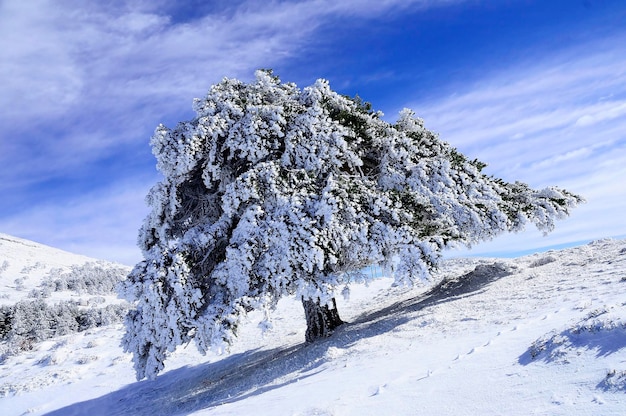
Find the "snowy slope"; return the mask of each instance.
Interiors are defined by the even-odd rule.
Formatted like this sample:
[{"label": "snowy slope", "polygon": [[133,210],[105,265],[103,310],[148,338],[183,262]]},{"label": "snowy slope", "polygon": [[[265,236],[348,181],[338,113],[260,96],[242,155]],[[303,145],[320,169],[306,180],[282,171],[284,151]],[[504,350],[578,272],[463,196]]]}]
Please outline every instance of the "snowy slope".
[{"label": "snowy slope", "polygon": [[75,264],[83,264],[89,261],[96,261],[87,257],[73,254],[26,240],[0,233],[0,305],[12,304],[26,297],[31,290],[36,288],[47,273],[56,268],[67,268]]},{"label": "snowy slope", "polygon": [[[74,266],[80,266],[90,263],[96,264],[109,268],[124,268],[129,269],[128,267],[71,253],[41,244],[0,233],[0,305],[9,305],[28,298],[31,291],[40,287],[41,283],[52,274],[57,275],[68,271]],[[73,294],[53,292],[48,300],[50,302],[67,299]]]},{"label": "snowy slope", "polygon": [[369,285],[352,287],[350,299],[337,298],[342,319],[350,321],[326,341],[304,345],[304,321],[300,303],[291,298],[282,300],[274,316],[274,327],[263,336],[257,326],[260,316],[252,315],[230,354],[199,356],[192,345],[178,350],[169,360],[165,371],[154,381],[136,382],[130,359],[119,346],[123,328],[118,324],[42,342],[35,350],[7,359],[0,367],[0,415],[46,414],[68,415],[428,415],[626,415],[626,240],[602,240],[581,247],[532,255],[516,259],[466,259],[448,260],[437,277],[439,285],[412,289],[393,287],[389,278],[379,278]]},{"label": "snowy slope", "polygon": [[[124,278],[130,268],[125,266],[70,253],[37,243],[0,233],[0,397],[40,388],[46,385],[74,379],[74,371],[59,368],[63,358],[63,339],[73,340],[83,336],[82,332],[92,326],[106,324],[108,320],[120,321],[127,307],[117,296],[114,283]],[[40,369],[50,366],[57,366],[53,374]],[[0,414],[5,415],[4,400],[0,398]],[[30,331],[30,323],[37,323],[40,331]],[[90,360],[89,355],[84,354],[75,359],[82,361]],[[14,308],[21,304],[21,315],[17,316]],[[8,334],[4,333],[7,327],[13,331]],[[58,333],[70,335],[57,338]],[[34,366],[31,357],[36,357]],[[8,313],[8,324],[4,321]],[[27,364],[19,365],[25,359]],[[92,340],[94,346],[97,340]]]}]

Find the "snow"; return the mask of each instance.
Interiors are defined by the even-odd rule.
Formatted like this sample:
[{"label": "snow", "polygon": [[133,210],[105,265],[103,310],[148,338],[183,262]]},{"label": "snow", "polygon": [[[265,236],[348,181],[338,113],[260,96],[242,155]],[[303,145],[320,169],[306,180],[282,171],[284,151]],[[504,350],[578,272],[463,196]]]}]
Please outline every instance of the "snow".
[{"label": "snow", "polygon": [[[601,240],[580,247],[535,254],[515,259],[448,259],[434,278],[434,285],[414,288],[398,287],[391,278],[380,277],[368,285],[352,285],[349,298],[337,297],[339,312],[346,323],[331,338],[311,344],[304,344],[305,325],[301,303],[293,298],[282,299],[273,315],[272,327],[263,334],[258,325],[263,319],[262,312],[251,313],[230,353],[200,355],[193,346],[180,346],[166,361],[165,370],[153,381],[136,382],[130,354],[123,353],[120,344],[124,328],[117,324],[49,340],[0,364],[0,415],[302,415],[626,415],[626,240]],[[10,266],[1,273],[3,302],[14,301],[22,292],[16,290],[9,274],[37,263],[23,281],[35,287],[44,270],[90,260],[0,234],[0,266],[6,258]]]},{"label": "snow", "polygon": [[44,275],[57,268],[63,269],[76,264],[82,264],[95,260],[87,257],[74,254],[42,245],[37,243],[0,233],[0,305],[14,304],[25,297],[28,292],[37,287]]}]

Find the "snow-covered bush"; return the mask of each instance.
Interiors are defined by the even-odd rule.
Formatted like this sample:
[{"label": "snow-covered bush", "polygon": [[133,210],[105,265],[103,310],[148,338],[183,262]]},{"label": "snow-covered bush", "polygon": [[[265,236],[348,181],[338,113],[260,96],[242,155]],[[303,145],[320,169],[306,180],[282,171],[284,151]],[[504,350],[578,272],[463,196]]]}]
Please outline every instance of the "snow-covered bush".
[{"label": "snow-covered bush", "polygon": [[45,299],[50,297],[52,293],[52,287],[43,283],[39,288],[35,288],[30,291],[28,295],[29,298]]},{"label": "snow-covered bush", "polygon": [[533,360],[541,358],[549,362],[556,362],[562,364],[568,364],[573,357],[579,356],[579,349],[598,349],[600,354],[605,354],[612,350],[618,350],[626,347],[626,325],[616,312],[626,305],[621,305],[597,309],[588,313],[586,317],[561,332],[554,331],[534,341],[528,350],[529,357]]},{"label": "snow-covered bush", "polygon": [[528,223],[550,232],[556,219],[565,217],[582,198],[559,188],[535,190],[520,182],[508,183],[482,173],[485,163],[469,159],[428,130],[410,109],[402,111],[395,125],[385,121],[365,103],[335,93],[324,79],[305,89],[281,81],[269,71],[257,71],[255,81],[249,84],[229,78],[212,87],[205,98],[194,101],[196,117],[173,128],[158,126],[150,143],[164,179],[153,187],[146,199],[152,210],[140,231],[139,242],[144,258],[124,281],[123,295],[137,305],[126,318],[125,350],[133,353],[137,378],[154,377],[163,367],[167,353],[193,339],[201,352],[215,346],[220,348],[234,341],[241,318],[251,309],[262,309],[267,317],[282,295],[302,296],[307,320],[307,340],[329,335],[341,322],[334,303],[334,289],[364,278],[358,270],[377,263],[393,271],[398,285],[422,282],[437,263],[442,250],[456,244],[470,245],[508,231],[519,231]]},{"label": "snow-covered bush", "polygon": [[24,289],[24,279],[22,278],[18,278],[14,280],[15,288],[16,290],[20,291]]},{"label": "snow-covered bush", "polygon": [[11,329],[12,309],[11,307],[4,305],[0,305],[0,340],[4,339]]},{"label": "snow-covered bush", "polygon": [[598,386],[603,389],[608,391],[619,392],[626,392],[626,371],[618,371],[613,369],[607,373],[605,379]]},{"label": "snow-covered bush", "polygon": [[543,266],[551,263],[557,261],[555,260],[557,259],[552,256],[545,256],[533,261],[529,266],[530,268],[534,268]]},{"label": "snow-covered bush", "polygon": [[19,272],[22,274],[27,275],[33,272],[34,270],[41,269],[45,268],[45,266],[42,262],[38,261],[38,262],[23,267],[21,271]]}]

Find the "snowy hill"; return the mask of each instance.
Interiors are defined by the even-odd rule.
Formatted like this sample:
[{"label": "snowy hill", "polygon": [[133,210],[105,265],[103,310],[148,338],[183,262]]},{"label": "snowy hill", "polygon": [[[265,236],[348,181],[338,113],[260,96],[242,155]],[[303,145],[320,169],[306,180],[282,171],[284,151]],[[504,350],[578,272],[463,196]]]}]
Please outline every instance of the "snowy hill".
[{"label": "snowy hill", "polygon": [[[128,267],[71,253],[30,241],[0,233],[0,305],[10,305],[29,297],[30,292],[38,289],[45,280],[51,280],[69,271],[73,268],[78,268],[87,264],[98,265],[103,268],[114,269],[123,269],[128,272]],[[68,298],[67,291],[51,291],[49,302]]]},{"label": "snowy hill", "polygon": [[[274,315],[274,327],[263,335],[256,325],[262,317],[252,314],[230,354],[200,356],[193,346],[178,349],[167,362],[166,370],[154,381],[136,382],[130,358],[119,346],[123,328],[120,324],[97,327],[39,342],[31,350],[7,357],[0,366],[0,415],[189,415],[625,415],[626,407],[626,240],[603,240],[570,249],[537,254],[516,259],[456,259],[446,261],[432,286],[411,289],[392,286],[390,278],[375,279],[368,287],[352,286],[350,299],[338,298],[338,309],[347,322],[329,339],[312,344],[303,344],[305,325],[300,301],[283,299]],[[22,265],[13,237],[2,236],[0,251],[10,264],[2,273],[2,285],[15,286],[13,275]],[[44,263],[39,276],[53,265],[48,250],[41,261],[34,253],[28,264]],[[28,276],[29,289],[37,288]]]},{"label": "snowy hill", "polygon": [[[72,378],[56,375],[47,380],[49,374],[39,372],[38,368],[58,361],[57,353],[39,357],[36,366],[14,366],[9,363],[18,363],[25,358],[46,350],[49,343],[57,344],[63,335],[71,339],[86,331],[121,321],[129,306],[117,298],[116,285],[130,272],[128,267],[70,253],[50,247],[0,233],[0,397],[48,384],[53,378],[66,381]],[[17,383],[4,381],[7,374],[16,379]],[[0,402],[0,414],[7,414],[3,410]]]}]

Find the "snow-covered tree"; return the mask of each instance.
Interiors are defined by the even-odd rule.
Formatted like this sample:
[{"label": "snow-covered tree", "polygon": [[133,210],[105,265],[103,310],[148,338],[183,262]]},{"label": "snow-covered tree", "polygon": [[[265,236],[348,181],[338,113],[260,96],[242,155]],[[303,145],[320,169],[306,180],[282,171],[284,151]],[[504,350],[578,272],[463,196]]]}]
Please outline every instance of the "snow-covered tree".
[{"label": "snow-covered tree", "polygon": [[139,239],[144,258],[124,281],[123,294],[137,305],[127,316],[124,349],[133,353],[138,378],[154,378],[163,367],[168,352],[193,340],[201,352],[232,344],[242,318],[251,310],[263,310],[268,318],[279,298],[291,294],[302,298],[307,322],[306,341],[327,336],[342,323],[333,298],[336,289],[365,278],[360,270],[375,263],[389,269],[399,284],[413,284],[427,278],[442,250],[456,244],[471,245],[506,231],[519,231],[529,222],[548,232],[554,227],[554,220],[565,217],[582,198],[557,187],[535,190],[520,182],[509,183],[482,173],[485,163],[469,159],[426,129],[410,110],[403,110],[396,124],[390,124],[359,99],[351,99],[334,92],[323,79],[304,89],[282,82],[269,71],[257,71],[255,81],[249,84],[229,78],[212,87],[205,98],[193,102],[197,116],[170,129],[160,124],[150,142],[163,180],[155,185],[146,199],[152,210],[144,222]]}]

